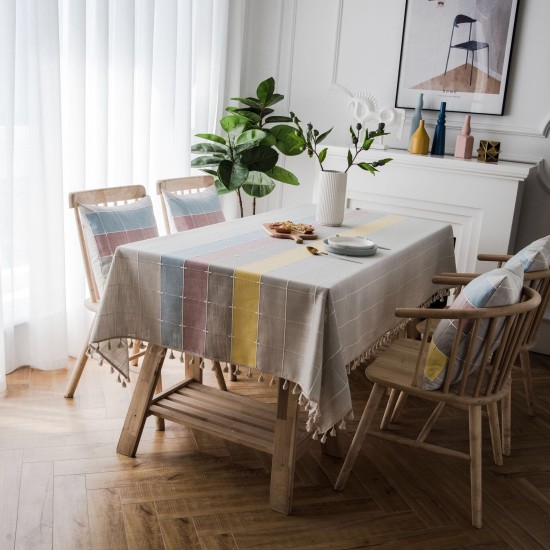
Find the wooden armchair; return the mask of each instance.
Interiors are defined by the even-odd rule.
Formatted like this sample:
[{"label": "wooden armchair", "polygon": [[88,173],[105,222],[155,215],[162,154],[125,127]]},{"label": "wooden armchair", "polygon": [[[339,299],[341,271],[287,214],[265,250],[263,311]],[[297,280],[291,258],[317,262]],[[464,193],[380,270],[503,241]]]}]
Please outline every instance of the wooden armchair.
[{"label": "wooden armchair", "polygon": [[[427,318],[429,326],[433,320],[449,319],[455,320],[457,327],[443,384],[439,390],[424,390],[421,386],[429,339],[429,330],[425,330],[422,341],[407,339],[398,340],[366,369],[366,376],[374,385],[349,451],[334,488],[342,491],[367,434],[412,447],[468,460],[470,464],[472,525],[478,528],[482,526],[482,464],[481,445],[482,439],[481,412],[483,405],[488,408],[495,463],[502,464],[497,404],[509,396],[512,367],[531,325],[533,313],[541,302],[540,295],[534,290],[524,285],[520,303],[508,306],[473,309],[397,309],[395,313],[398,317],[414,319]],[[436,409],[422,429],[416,440],[371,429],[375,413],[385,392],[385,387],[394,392],[402,392],[437,403]],[[460,452],[424,442],[426,435],[437,417],[438,411],[447,403],[466,408],[469,413],[469,453]],[[454,382],[459,363],[462,362],[462,377],[458,382]],[[462,332],[465,325],[469,326],[468,337]],[[476,364],[475,357],[482,359]]]},{"label": "wooden armchair", "polygon": [[[131,185],[125,186],[88,190],[69,193],[69,207],[74,210],[78,234],[90,297],[85,300],[85,307],[96,314],[101,296],[99,287],[92,265],[92,257],[86,237],[79,205],[112,206],[118,206],[132,203],[146,197],[146,189],[141,185]],[[93,323],[92,322],[84,339],[83,345],[74,367],[65,392],[65,397],[69,398],[73,397],[88,359],[88,351]],[[132,364],[137,365],[138,358],[144,354],[146,350],[141,350],[141,342],[136,341],[133,347],[133,352],[130,358]]]}]

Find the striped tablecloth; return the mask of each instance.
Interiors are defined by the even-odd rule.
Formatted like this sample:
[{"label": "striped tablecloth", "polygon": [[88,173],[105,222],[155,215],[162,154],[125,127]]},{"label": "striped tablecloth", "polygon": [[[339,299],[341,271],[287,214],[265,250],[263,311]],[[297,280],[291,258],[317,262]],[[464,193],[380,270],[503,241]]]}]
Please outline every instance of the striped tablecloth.
[{"label": "striped tablecloth", "polygon": [[[120,339],[133,338],[258,370],[257,376],[269,382],[271,374],[288,380],[291,389],[308,402],[310,424],[323,433],[332,428],[352,409],[347,374],[350,368],[369,352],[399,321],[393,314],[395,307],[421,306],[439,289],[431,283],[431,277],[439,272],[455,270],[452,228],[448,224],[422,219],[356,210],[347,212],[342,226],[337,228],[316,226],[319,239],[299,245],[292,240],[271,238],[262,228],[263,223],[286,220],[315,224],[314,205],[302,205],[118,247],[91,337],[99,352],[128,379],[128,350]],[[336,233],[343,235],[365,235],[390,250],[378,250],[375,256],[354,259],[356,263],[329,256],[313,256],[307,252],[306,243],[323,249],[323,239]]]}]

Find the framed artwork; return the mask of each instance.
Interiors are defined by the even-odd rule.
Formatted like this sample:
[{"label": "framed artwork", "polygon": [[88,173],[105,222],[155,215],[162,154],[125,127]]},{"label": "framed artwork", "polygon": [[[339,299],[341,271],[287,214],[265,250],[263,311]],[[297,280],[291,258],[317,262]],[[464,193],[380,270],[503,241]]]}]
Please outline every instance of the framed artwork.
[{"label": "framed artwork", "polygon": [[396,107],[413,108],[417,105],[419,94],[423,93],[423,109],[438,110],[441,102],[445,100],[447,111],[499,115],[503,114],[515,26],[519,0],[407,0],[406,5],[396,100]]}]

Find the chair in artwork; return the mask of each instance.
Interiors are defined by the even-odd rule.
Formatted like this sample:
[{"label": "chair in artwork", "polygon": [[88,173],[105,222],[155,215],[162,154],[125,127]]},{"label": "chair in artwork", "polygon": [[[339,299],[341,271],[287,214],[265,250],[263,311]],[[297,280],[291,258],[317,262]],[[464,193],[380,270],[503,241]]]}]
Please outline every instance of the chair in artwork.
[{"label": "chair in artwork", "polygon": [[[470,282],[460,294],[471,293],[466,289],[471,285],[476,293],[486,291],[487,287],[504,276],[496,297],[482,307],[474,307],[457,299],[449,309],[412,308],[395,310],[396,317],[412,319],[427,319],[428,326],[421,341],[405,338],[396,341],[366,369],[365,375],[374,385],[346,458],[335,485],[336,490],[343,489],[367,435],[444,455],[466,459],[470,465],[471,511],[472,526],[482,527],[482,408],[487,408],[495,464],[502,465],[502,455],[498,409],[498,403],[509,397],[512,368],[532,321],[533,314],[540,303],[540,295],[533,289],[522,285],[521,271],[517,270],[511,274],[496,273],[476,282]],[[386,389],[430,401],[436,404],[435,410],[421,429],[416,440],[372,428],[373,421]],[[469,452],[463,452],[426,442],[426,437],[445,404],[466,408],[469,418]],[[440,322],[430,342],[429,324]]]},{"label": "chair in artwork", "polygon": [[[455,17],[453,24],[451,36],[449,44],[448,54],[444,73],[446,76],[448,67],[450,55],[452,49],[462,50],[466,52],[465,69],[467,68],[470,53],[472,57],[471,63],[470,78],[469,84],[472,85],[472,79],[475,54],[480,50],[487,48],[487,74],[489,77],[489,44],[485,42],[481,42],[476,40],[472,40],[472,25],[478,21],[464,14],[460,14]],[[453,44],[455,29],[458,29],[461,24],[469,24],[469,33],[467,41],[459,42]]]},{"label": "chair in artwork", "polygon": [[[207,175],[166,179],[157,181],[157,194],[162,196],[162,208],[165,227],[167,234],[176,233],[225,221],[219,198],[214,185],[214,177]],[[219,361],[213,361],[213,370],[220,388],[227,390],[221,367]],[[237,368],[234,364],[229,367],[231,381],[237,381]]]},{"label": "chair in artwork", "polygon": [[[79,240],[90,297],[85,300],[85,307],[96,314],[98,308],[116,246],[159,236],[151,200],[146,194],[145,188],[141,185],[123,186],[80,191],[69,194],[69,207],[74,210]],[[84,339],[83,345],[74,367],[64,396],[68,398],[73,397],[87,362],[92,327],[92,323]],[[136,366],[138,358],[145,354],[144,345],[136,340],[129,360]]]}]

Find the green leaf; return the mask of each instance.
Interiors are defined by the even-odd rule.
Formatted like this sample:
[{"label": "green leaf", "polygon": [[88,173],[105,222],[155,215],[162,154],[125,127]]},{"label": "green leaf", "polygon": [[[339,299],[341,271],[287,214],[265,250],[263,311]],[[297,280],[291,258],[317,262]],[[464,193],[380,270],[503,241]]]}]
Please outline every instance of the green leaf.
[{"label": "green leaf", "polygon": [[368,163],[366,162],[360,162],[362,163],[358,163],[358,166],[364,170],[368,171],[374,175],[378,170],[377,170]]},{"label": "green leaf", "polygon": [[348,167],[352,165],[353,161],[353,157],[351,152],[352,151],[348,149],[347,157]]},{"label": "green leaf", "polygon": [[233,132],[234,134],[238,129],[238,128],[242,126],[243,130],[248,121],[247,119],[239,115],[229,115],[224,117],[220,120],[220,124],[223,129],[229,134]]},{"label": "green leaf", "polygon": [[215,188],[218,195],[224,195],[233,192],[233,190],[230,190],[225,187],[220,181],[217,177],[214,181]]},{"label": "green leaf", "polygon": [[329,135],[333,128],[332,128],[327,131],[319,135],[316,139],[316,143],[318,144],[320,143]]},{"label": "green leaf", "polygon": [[227,146],[223,146],[209,143],[198,143],[191,146],[191,152],[196,153],[218,153],[223,155],[227,154],[228,150]]},{"label": "green leaf", "polygon": [[216,167],[223,161],[223,157],[209,156],[201,156],[196,158],[191,161],[191,167],[201,167],[212,166]]},{"label": "green leaf", "polygon": [[322,162],[325,160],[328,150],[328,148],[324,148],[319,154],[318,156],[319,158],[319,162],[322,166]]},{"label": "green leaf", "polygon": [[256,91],[258,99],[265,105],[269,101],[273,95],[275,87],[275,82],[273,77],[270,77],[259,84]]},{"label": "green leaf", "polygon": [[239,136],[235,142],[237,146],[241,145],[252,144],[257,143],[263,140],[267,135],[265,131],[255,129],[251,129],[244,132]]},{"label": "green leaf", "polygon": [[296,134],[296,130],[293,126],[287,125],[278,125],[270,128],[270,132],[275,136],[276,141],[275,145],[280,152],[288,156],[294,156],[302,153],[305,148],[305,141]]},{"label": "green leaf", "polygon": [[349,130],[353,139],[354,137],[355,139],[356,135],[351,125],[350,124]]},{"label": "green leaf", "polygon": [[266,123],[285,122],[292,122],[292,118],[291,118],[287,116],[268,116],[265,121]]},{"label": "green leaf", "polygon": [[275,184],[269,176],[264,173],[256,171],[251,171],[246,181],[242,187],[245,193],[250,196],[258,198],[264,197],[272,192],[275,187]]},{"label": "green leaf", "polygon": [[257,99],[253,98],[230,98],[233,100],[238,101],[242,103],[251,107],[257,108],[261,108],[261,104]]},{"label": "green leaf", "polygon": [[297,177],[291,172],[285,169],[278,166],[274,166],[271,170],[265,173],[271,178],[281,182],[293,185],[299,185],[299,181]]},{"label": "green leaf", "polygon": [[233,112],[236,114],[245,118],[251,123],[254,125],[258,125],[260,123],[261,119],[260,115],[255,110],[249,109],[235,109]]},{"label": "green leaf", "polygon": [[247,179],[249,171],[248,167],[245,165],[233,162],[228,160],[224,160],[219,164],[218,171],[218,177],[222,184],[229,190],[235,190],[241,186]]},{"label": "green leaf", "polygon": [[260,145],[244,151],[241,155],[241,162],[247,166],[250,171],[266,172],[272,169],[276,164],[278,160],[278,153],[270,147],[262,146]]},{"label": "green leaf", "polygon": [[284,99],[284,96],[280,94],[273,94],[273,95],[267,102],[266,100],[265,106],[271,106],[277,103],[278,103]]},{"label": "green leaf", "polygon": [[198,134],[194,135],[202,139],[204,139],[226,145],[225,144],[227,143],[225,139],[224,138],[214,134],[210,134],[206,133],[207,134]]},{"label": "green leaf", "polygon": [[366,138],[364,142],[363,141],[362,149],[365,150],[369,150],[374,140],[373,138]]},{"label": "green leaf", "polygon": [[260,145],[271,147],[276,145],[276,141],[275,137],[268,129],[264,128],[264,131],[266,131],[266,138],[260,142]]},{"label": "green leaf", "polygon": [[379,160],[378,163],[380,166],[384,165],[393,160],[392,158],[384,158],[386,159]]},{"label": "green leaf", "polygon": [[217,171],[204,168],[206,169],[200,169],[204,172],[217,178]]}]

